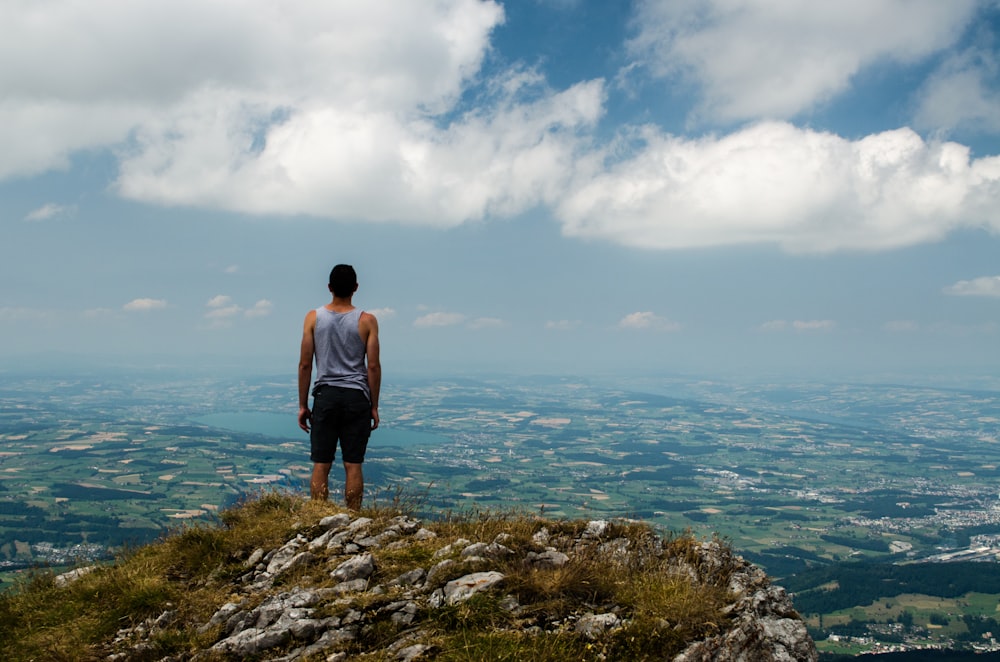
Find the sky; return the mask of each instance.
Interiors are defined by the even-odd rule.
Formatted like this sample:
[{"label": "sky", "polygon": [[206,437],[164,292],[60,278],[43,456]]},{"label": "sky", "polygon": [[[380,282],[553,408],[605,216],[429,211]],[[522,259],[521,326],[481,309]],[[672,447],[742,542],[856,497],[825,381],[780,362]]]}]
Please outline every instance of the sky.
[{"label": "sky", "polygon": [[273,0],[7,0],[0,13],[0,372],[94,365],[294,373],[304,313],[329,301],[326,279],[333,264],[352,263],[360,276],[355,303],[379,318],[385,380],[395,375],[497,371],[511,374],[702,375],[853,377],[900,375],[1000,375],[1000,4],[995,0],[691,0],[612,2],[601,0],[405,0],[277,2]]}]

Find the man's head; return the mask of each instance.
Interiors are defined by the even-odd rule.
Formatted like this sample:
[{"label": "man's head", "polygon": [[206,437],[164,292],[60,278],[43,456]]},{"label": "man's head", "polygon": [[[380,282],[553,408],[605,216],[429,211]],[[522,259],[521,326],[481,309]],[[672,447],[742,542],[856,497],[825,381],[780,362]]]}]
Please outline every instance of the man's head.
[{"label": "man's head", "polygon": [[355,270],[351,265],[339,264],[334,267],[331,272],[329,278],[329,287],[334,296],[345,298],[351,297],[357,288],[357,279]]}]

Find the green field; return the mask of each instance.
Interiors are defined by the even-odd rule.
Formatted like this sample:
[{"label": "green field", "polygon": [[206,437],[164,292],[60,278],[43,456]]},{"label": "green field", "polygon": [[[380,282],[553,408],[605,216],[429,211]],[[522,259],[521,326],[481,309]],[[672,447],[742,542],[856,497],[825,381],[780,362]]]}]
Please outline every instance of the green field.
[{"label": "green field", "polygon": [[[916,563],[951,551],[994,563],[999,552],[1000,399],[995,391],[883,385],[766,384],[740,385],[674,380],[650,380],[625,386],[564,378],[521,380],[485,378],[386,383],[381,410],[384,428],[374,433],[365,467],[368,499],[391,499],[403,493],[425,518],[461,509],[510,509],[568,518],[638,518],[667,531],[690,530],[706,539],[718,534],[780,581],[814,569],[861,559]],[[305,493],[310,469],[307,438],[294,430],[295,394],[291,379],[212,379],[171,381],[119,377],[52,382],[8,377],[0,385],[0,565],[12,572],[39,564],[66,565],[155,537],[166,528],[213,520],[217,511],[249,491],[279,489]],[[911,611],[916,623],[939,606],[904,605],[897,596],[883,614],[866,612],[865,621]],[[948,614],[995,614],[990,598],[970,597]],[[198,422],[232,419],[237,412],[252,412],[242,430],[221,429]],[[852,615],[825,614],[826,628]],[[949,637],[959,625],[930,628]]]}]

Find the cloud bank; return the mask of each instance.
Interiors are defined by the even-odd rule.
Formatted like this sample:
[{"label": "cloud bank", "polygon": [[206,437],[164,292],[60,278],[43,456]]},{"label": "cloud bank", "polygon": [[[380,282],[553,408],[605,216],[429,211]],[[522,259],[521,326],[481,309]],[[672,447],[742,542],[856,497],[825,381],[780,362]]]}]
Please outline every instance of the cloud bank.
[{"label": "cloud bank", "polygon": [[[655,86],[689,85],[698,98],[687,122],[718,131],[686,138],[654,124],[606,130],[612,90],[601,78],[582,79],[555,90],[529,62],[490,62],[495,32],[505,25],[504,6],[491,0],[335,2],[289,6],[258,0],[237,4],[215,0],[136,0],[132,2],[52,0],[44,3],[8,3],[0,8],[0,179],[30,176],[66,167],[80,150],[111,150],[118,164],[114,192],[140,202],[227,210],[256,215],[311,216],[342,222],[374,222],[446,227],[545,208],[568,235],[658,250],[773,243],[792,253],[890,249],[938,240],[959,227],[1000,232],[1000,156],[972,156],[961,143],[925,139],[909,127],[849,138],[789,123],[847,91],[857,76],[873,67],[923,65],[933,69],[914,102],[914,127],[935,135],[961,125],[996,130],[1000,123],[997,65],[988,37],[939,61],[932,59],[956,45],[986,5],[974,0],[848,0],[824,5],[721,0],[636,3],[631,37],[619,47]],[[43,221],[61,210],[46,206],[27,215]]]}]

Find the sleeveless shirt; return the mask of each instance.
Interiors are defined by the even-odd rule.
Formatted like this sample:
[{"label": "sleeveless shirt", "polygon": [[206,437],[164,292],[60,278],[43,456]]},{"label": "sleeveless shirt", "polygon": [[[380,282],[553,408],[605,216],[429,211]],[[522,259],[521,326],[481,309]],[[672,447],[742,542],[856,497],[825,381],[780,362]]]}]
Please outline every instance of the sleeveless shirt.
[{"label": "sleeveless shirt", "polygon": [[360,389],[371,401],[366,362],[366,348],[359,331],[359,320],[363,311],[358,308],[345,313],[333,312],[324,307],[316,308],[316,321],[313,334],[315,358],[317,371],[314,387],[324,385]]}]

